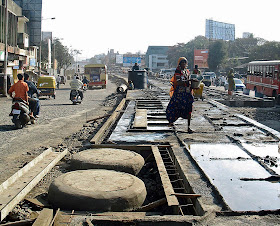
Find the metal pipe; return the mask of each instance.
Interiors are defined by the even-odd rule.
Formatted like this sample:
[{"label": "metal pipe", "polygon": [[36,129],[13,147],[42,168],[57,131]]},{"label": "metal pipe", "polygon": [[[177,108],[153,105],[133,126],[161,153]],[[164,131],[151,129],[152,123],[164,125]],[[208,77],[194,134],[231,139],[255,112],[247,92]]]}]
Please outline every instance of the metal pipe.
[{"label": "metal pipe", "polygon": [[119,93],[123,93],[126,92],[127,88],[128,87],[124,84],[120,85],[117,89],[118,94]]}]

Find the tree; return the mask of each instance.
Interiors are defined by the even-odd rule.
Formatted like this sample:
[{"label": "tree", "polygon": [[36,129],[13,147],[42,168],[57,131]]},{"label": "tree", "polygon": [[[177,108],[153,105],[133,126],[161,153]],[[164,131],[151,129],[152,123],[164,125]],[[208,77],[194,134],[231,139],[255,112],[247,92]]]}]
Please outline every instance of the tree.
[{"label": "tree", "polygon": [[250,61],[257,60],[276,60],[280,59],[280,42],[268,42],[268,41],[263,44],[264,45],[256,46],[250,51],[249,58]]},{"label": "tree", "polygon": [[55,50],[55,57],[58,63],[58,69],[65,68],[63,69],[67,69],[70,66],[73,61],[73,55],[71,55],[70,51],[67,46],[62,45],[62,44],[59,39],[54,39],[53,44],[54,42]]},{"label": "tree", "polygon": [[[53,43],[55,46],[55,57],[58,63],[58,69],[64,68],[65,69],[66,69],[71,65],[74,60],[73,56],[67,46],[62,45],[62,44],[59,39],[55,38],[53,41]],[[41,61],[43,65],[47,65],[48,61],[48,42],[49,41],[45,40],[41,42]]]},{"label": "tree", "polygon": [[220,40],[218,40],[210,43],[209,49],[208,64],[210,70],[215,72],[218,70],[218,66],[222,64],[223,63],[225,59],[227,54],[226,49],[226,47],[224,41]]},{"label": "tree", "polygon": [[197,36],[192,40],[185,44],[186,43],[179,43],[176,45],[170,48],[168,52],[168,56],[167,59],[168,59],[171,66],[176,67],[178,59],[183,56],[187,58],[188,60],[188,64],[190,68],[193,68],[194,64],[194,49],[208,49],[209,45],[209,40],[203,36]]}]

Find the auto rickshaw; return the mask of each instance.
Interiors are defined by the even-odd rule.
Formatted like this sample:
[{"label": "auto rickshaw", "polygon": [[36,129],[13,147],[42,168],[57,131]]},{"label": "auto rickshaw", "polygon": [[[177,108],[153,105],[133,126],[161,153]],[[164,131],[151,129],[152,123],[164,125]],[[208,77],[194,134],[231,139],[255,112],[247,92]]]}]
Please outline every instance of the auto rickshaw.
[{"label": "auto rickshaw", "polygon": [[40,96],[47,96],[51,97],[52,96],[55,100],[55,93],[56,85],[56,81],[54,76],[42,76],[38,78],[37,88],[41,91],[39,95]]}]

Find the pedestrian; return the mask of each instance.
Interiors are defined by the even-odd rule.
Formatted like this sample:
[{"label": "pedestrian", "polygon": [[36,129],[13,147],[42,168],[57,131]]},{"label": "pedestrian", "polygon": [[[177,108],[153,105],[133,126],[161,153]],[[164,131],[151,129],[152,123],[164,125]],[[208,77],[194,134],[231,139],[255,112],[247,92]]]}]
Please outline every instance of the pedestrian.
[{"label": "pedestrian", "polygon": [[58,75],[56,79],[57,88],[59,89],[59,86],[61,82],[61,77]]},{"label": "pedestrian", "polygon": [[202,72],[198,69],[198,65],[195,65],[195,67],[193,71],[193,75],[194,74],[200,75],[201,73]]},{"label": "pedestrian", "polygon": [[140,70],[138,63],[135,63],[133,67],[132,66],[132,71],[139,70]]},{"label": "pedestrian", "polygon": [[128,82],[128,88],[129,90],[133,90],[134,89],[134,85],[132,81],[130,79]]},{"label": "pedestrian", "polygon": [[170,90],[170,96],[171,98],[169,103],[166,109],[166,115],[167,119],[169,122],[169,126],[173,126],[175,121],[180,117],[188,120],[188,133],[193,133],[193,130],[190,129],[191,116],[192,110],[192,105],[194,101],[194,98],[192,94],[191,83],[188,70],[186,69],[188,62],[186,58],[184,57],[180,57],[178,61],[178,65],[175,72],[174,76],[172,77],[170,81],[172,86]]},{"label": "pedestrian", "polygon": [[234,72],[233,68],[231,68],[227,76],[228,84],[228,95],[230,96],[232,95],[234,90],[235,90],[234,74]]}]

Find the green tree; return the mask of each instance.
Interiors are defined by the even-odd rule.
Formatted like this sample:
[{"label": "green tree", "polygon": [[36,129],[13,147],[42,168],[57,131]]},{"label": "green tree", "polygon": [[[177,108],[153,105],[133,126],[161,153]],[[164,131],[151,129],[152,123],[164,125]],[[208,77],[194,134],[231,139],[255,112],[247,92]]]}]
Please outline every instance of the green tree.
[{"label": "green tree", "polygon": [[192,69],[194,65],[194,49],[208,49],[209,45],[209,40],[203,36],[197,36],[192,40],[187,43],[179,43],[176,45],[170,48],[168,52],[168,56],[167,59],[168,59],[171,66],[172,67],[176,67],[178,59],[183,56],[187,58],[189,67],[190,68]]},{"label": "green tree", "polygon": [[209,49],[208,64],[210,70],[215,72],[218,71],[218,67],[225,61],[227,54],[226,47],[224,41],[220,40],[218,40],[210,43]]},{"label": "green tree", "polygon": [[[65,68],[63,69],[67,69],[73,62],[74,61],[73,54],[66,46],[62,45],[62,44],[59,39],[54,39],[53,41],[52,50],[54,47],[55,51],[55,57],[58,63],[58,69]],[[42,68],[46,68],[46,66],[48,62],[48,41],[46,40],[41,42],[41,56]]]},{"label": "green tree", "polygon": [[263,44],[264,45],[256,46],[250,51],[249,58],[250,61],[257,60],[279,60],[280,58],[280,42],[274,42],[276,41],[270,42],[268,42],[268,41]]}]

